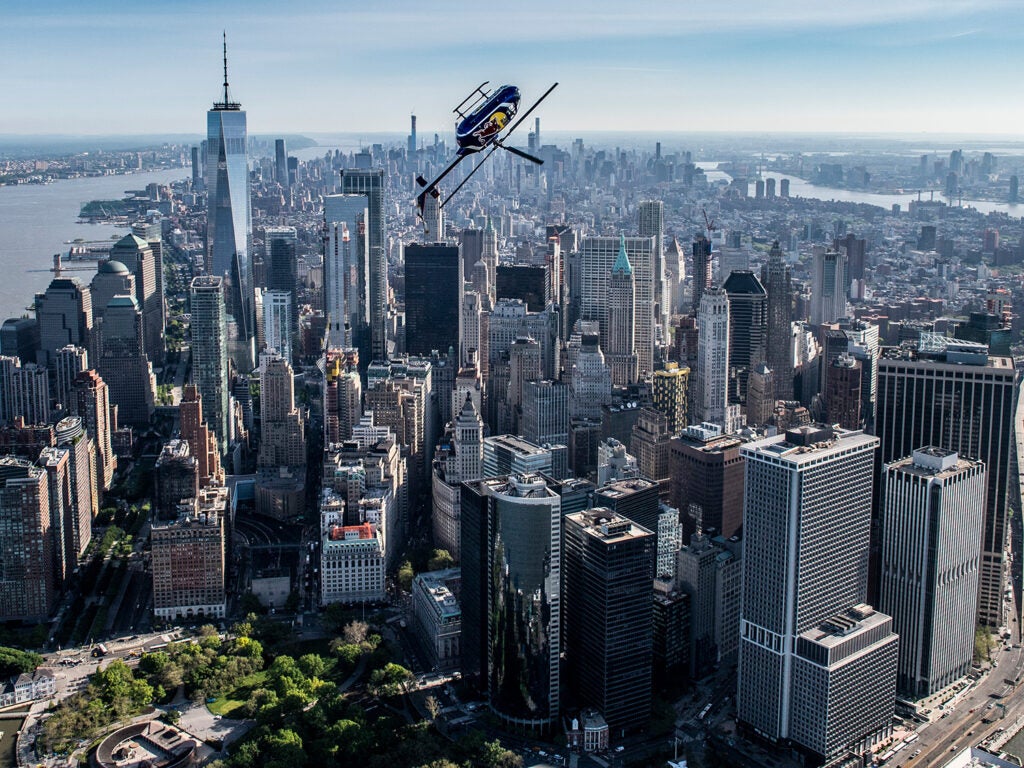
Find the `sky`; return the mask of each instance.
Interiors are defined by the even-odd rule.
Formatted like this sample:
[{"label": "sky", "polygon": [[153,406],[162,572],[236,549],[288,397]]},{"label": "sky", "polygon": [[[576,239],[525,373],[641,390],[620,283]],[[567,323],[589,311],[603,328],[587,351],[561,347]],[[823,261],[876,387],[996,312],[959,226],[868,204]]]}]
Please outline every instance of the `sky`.
[{"label": "sky", "polygon": [[420,135],[452,130],[452,109],[481,81],[518,84],[526,105],[555,80],[561,85],[538,111],[544,131],[694,131],[994,134],[1012,137],[1024,132],[1024,97],[1020,89],[1024,11],[1021,0],[665,0],[506,0],[494,3],[459,0],[166,0],[162,2],[110,0],[1,0],[0,11],[1,134],[204,134],[205,112],[222,91],[221,32],[227,30],[231,96],[247,110],[249,134],[407,131],[411,112],[417,115]]}]

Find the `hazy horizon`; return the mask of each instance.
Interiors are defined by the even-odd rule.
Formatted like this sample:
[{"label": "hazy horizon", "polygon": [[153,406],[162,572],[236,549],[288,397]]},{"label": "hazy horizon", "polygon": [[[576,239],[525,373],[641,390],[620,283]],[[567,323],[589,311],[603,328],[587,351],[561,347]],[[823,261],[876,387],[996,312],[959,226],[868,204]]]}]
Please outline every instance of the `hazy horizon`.
[{"label": "hazy horizon", "polygon": [[538,112],[546,131],[659,131],[832,134],[893,133],[1015,136],[1024,119],[1014,62],[1024,21],[1024,6],[1004,0],[818,2],[785,0],[767,5],[746,0],[723,4],[700,0],[683,5],[649,1],[625,5],[607,0],[553,4],[530,0],[511,6],[456,2],[435,4],[398,0],[385,6],[311,0],[284,5],[263,0],[186,0],[154,7],[116,0],[31,2],[11,0],[0,13],[5,33],[8,97],[0,122],[0,135],[62,134],[68,124],[80,135],[138,134],[201,134],[206,110],[222,95],[221,31],[227,29],[231,94],[247,111],[251,134],[311,133],[404,131],[414,111],[423,134],[451,129],[451,109],[482,80],[517,83],[528,105],[554,80],[562,83]]}]

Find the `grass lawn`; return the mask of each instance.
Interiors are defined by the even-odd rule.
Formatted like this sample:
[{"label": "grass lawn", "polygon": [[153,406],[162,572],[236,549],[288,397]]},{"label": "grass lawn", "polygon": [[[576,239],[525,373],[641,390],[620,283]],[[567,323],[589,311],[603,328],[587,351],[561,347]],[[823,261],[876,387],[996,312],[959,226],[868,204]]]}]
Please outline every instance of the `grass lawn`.
[{"label": "grass lawn", "polygon": [[267,678],[267,671],[263,671],[241,678],[237,687],[218,696],[215,701],[207,704],[208,709],[214,714],[229,717],[247,701],[251,698],[252,692],[263,686]]}]

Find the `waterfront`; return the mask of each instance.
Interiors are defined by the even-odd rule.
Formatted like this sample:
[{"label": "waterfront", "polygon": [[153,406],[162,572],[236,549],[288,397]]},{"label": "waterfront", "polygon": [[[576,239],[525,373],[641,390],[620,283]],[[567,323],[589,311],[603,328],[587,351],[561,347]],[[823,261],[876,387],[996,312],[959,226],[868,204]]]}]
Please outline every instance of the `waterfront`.
[{"label": "waterfront", "polygon": [[[107,240],[125,235],[126,229],[108,224],[77,224],[78,214],[83,203],[96,199],[122,199],[127,190],[142,189],[151,183],[167,184],[187,177],[189,170],[182,168],[122,175],[62,180],[44,185],[0,186],[0,270],[5,278],[0,284],[0,319],[25,314],[36,293],[45,290],[52,277],[49,271],[54,253],[68,251],[67,241],[79,238],[86,240]],[[90,272],[77,273],[86,283],[93,277]]]},{"label": "waterfront", "polygon": [[[909,203],[919,198],[917,192],[908,192],[900,194],[883,194],[817,185],[811,183],[799,177],[772,171],[765,171],[761,174],[763,179],[775,178],[778,185],[784,178],[790,181],[790,197],[856,203],[873,205],[889,209],[895,204],[899,204],[903,213],[907,212]],[[995,212],[1005,213],[1016,218],[1024,217],[1024,203],[1011,204],[988,201],[963,200],[963,207],[975,209],[984,214]],[[720,162],[709,161],[695,163],[705,172],[709,182],[730,181],[732,177],[726,172],[718,170]],[[751,197],[755,196],[755,186],[752,180],[747,194]],[[922,193],[920,199],[925,200],[930,199],[930,193]],[[935,194],[935,198],[948,202],[944,197]]]}]

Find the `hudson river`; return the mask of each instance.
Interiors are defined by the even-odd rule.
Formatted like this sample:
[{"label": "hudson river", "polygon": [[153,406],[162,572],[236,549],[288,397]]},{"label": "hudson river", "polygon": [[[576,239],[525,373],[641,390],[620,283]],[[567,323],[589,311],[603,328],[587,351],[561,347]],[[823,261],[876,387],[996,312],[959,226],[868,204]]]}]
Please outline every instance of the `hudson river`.
[{"label": "hudson river", "polygon": [[[122,199],[127,190],[143,189],[150,183],[168,184],[187,177],[191,171],[183,168],[123,175],[61,180],[45,185],[0,186],[0,323],[5,318],[25,314],[33,301],[35,293],[44,291],[51,279],[52,256],[59,252],[66,254],[69,246],[66,242],[78,238],[85,240],[110,240],[113,236],[122,237],[129,230],[106,224],[76,224],[82,204],[95,199]],[[91,270],[69,273],[88,283],[95,273]],[[89,262],[69,263],[68,266],[85,266]]]}]

